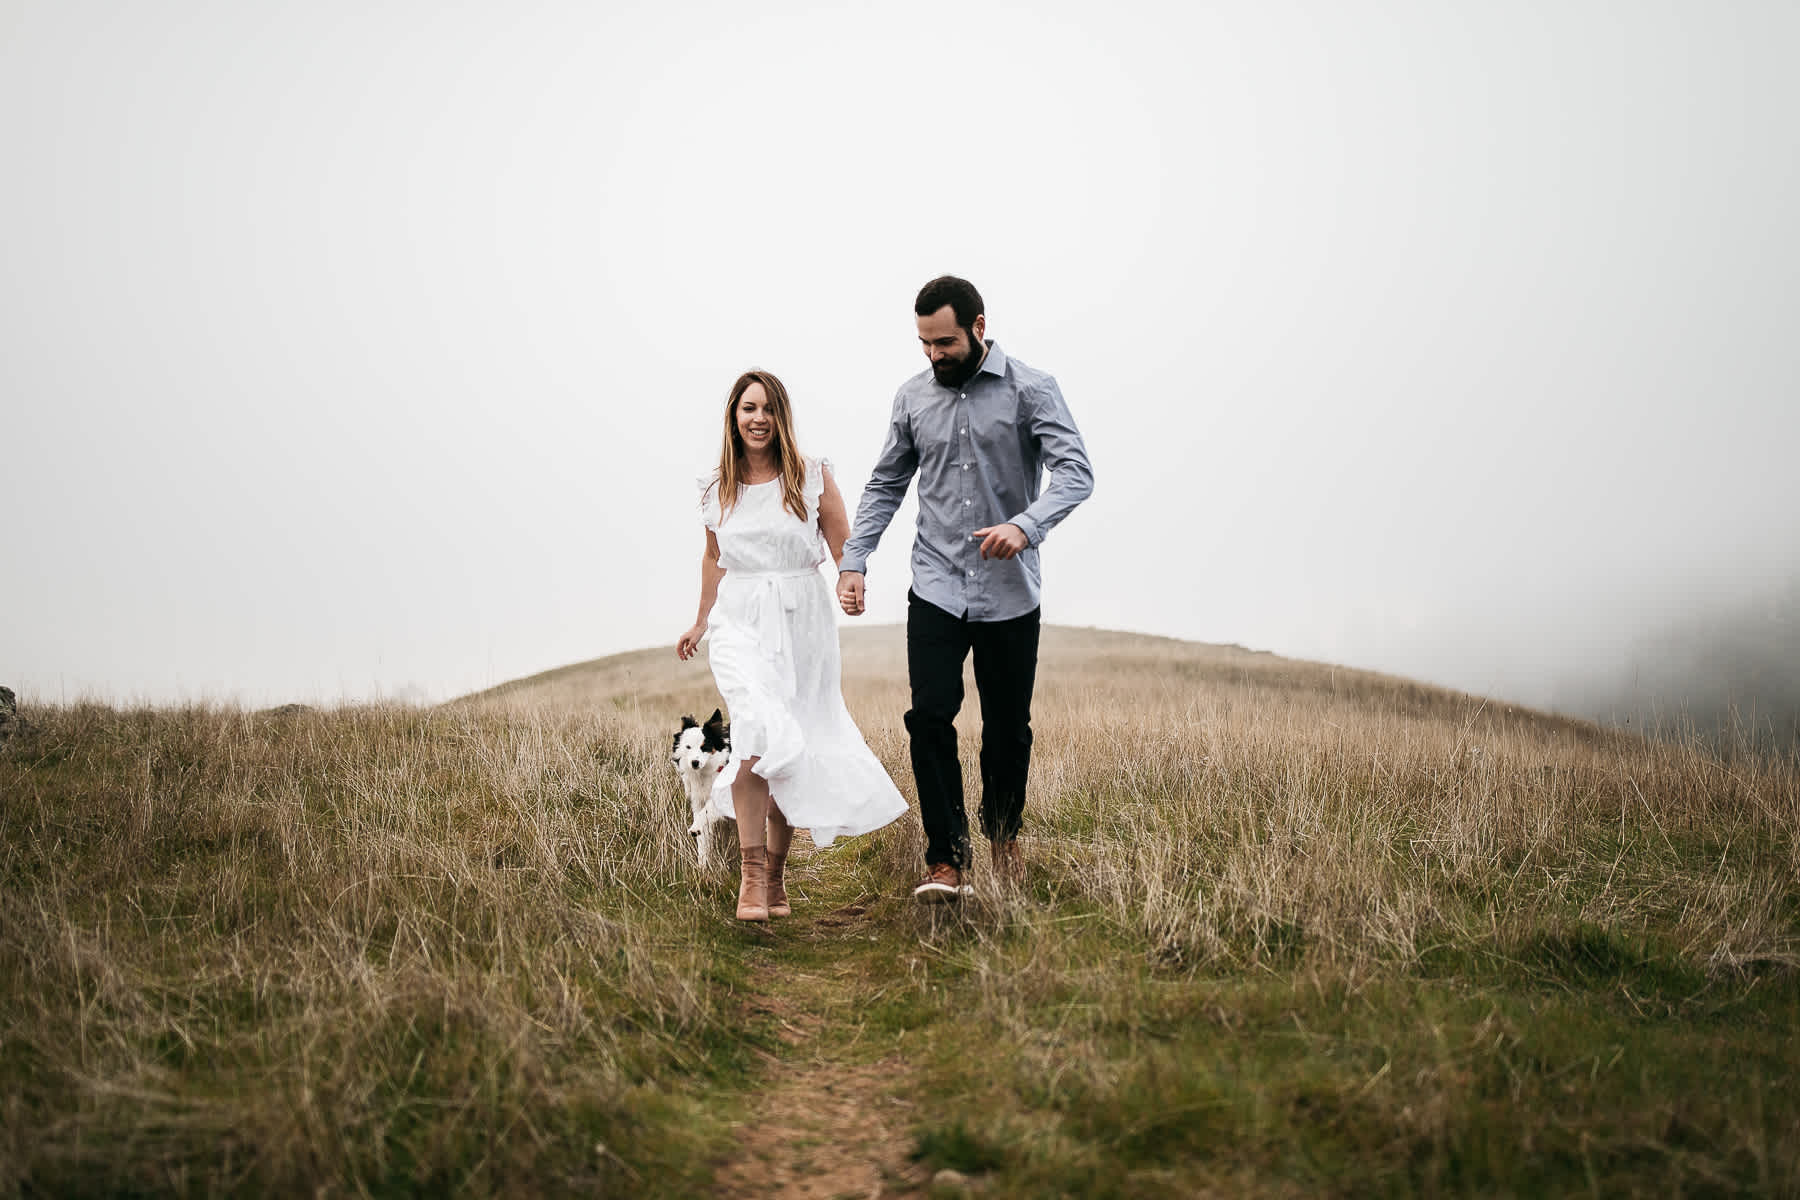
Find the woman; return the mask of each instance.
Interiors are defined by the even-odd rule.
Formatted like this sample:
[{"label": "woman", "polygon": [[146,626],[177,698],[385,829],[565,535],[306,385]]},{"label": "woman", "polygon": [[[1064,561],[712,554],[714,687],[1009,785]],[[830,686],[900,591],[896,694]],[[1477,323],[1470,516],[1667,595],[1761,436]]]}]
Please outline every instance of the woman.
[{"label": "woman", "polygon": [[711,625],[711,669],[731,715],[732,758],[713,793],[715,806],[737,817],[742,875],[736,914],[740,920],[763,921],[790,913],[782,875],[794,826],[808,828],[817,846],[882,827],[906,811],[906,803],[864,741],[842,701],[836,605],[830,588],[817,569],[827,553],[839,561],[850,529],[845,507],[825,460],[803,458],[794,439],[789,398],[781,381],[766,371],[747,371],[730,389],[719,467],[701,480],[701,514],[707,530],[697,620],[677,641],[678,658],[690,660]]}]

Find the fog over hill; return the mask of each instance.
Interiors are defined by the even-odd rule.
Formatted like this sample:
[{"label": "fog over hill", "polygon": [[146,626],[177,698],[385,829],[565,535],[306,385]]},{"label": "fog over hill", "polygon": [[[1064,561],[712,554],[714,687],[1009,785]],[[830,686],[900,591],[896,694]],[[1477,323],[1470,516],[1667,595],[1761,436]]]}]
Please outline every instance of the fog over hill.
[{"label": "fog over hill", "polygon": [[1800,577],[1742,600],[1688,615],[1637,638],[1616,666],[1563,679],[1550,703],[1560,711],[1666,734],[1692,729],[1715,739],[1800,748]]}]

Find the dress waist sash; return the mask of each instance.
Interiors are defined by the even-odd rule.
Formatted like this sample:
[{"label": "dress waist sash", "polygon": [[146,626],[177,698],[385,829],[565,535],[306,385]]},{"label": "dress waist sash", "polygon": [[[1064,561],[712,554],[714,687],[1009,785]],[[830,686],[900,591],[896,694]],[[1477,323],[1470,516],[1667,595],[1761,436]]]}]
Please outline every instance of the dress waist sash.
[{"label": "dress waist sash", "polygon": [[798,611],[803,591],[780,586],[780,581],[806,578],[821,579],[816,565],[812,567],[762,570],[743,570],[727,567],[723,584],[729,587],[734,579],[743,585],[745,616],[763,649],[779,657],[785,657],[790,650],[786,628],[787,622],[780,614]]},{"label": "dress waist sash", "polygon": [[726,578],[759,579],[800,578],[817,575],[819,563],[809,567],[783,568],[761,570],[726,568]]}]

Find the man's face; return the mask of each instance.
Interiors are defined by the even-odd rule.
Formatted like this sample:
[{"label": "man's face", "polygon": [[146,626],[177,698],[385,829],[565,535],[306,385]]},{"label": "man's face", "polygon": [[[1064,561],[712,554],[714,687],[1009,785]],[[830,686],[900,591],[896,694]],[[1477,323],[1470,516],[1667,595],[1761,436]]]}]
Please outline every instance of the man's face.
[{"label": "man's face", "polygon": [[934,313],[916,318],[920,342],[933,370],[935,379],[940,385],[950,387],[958,386],[972,376],[986,349],[982,339],[985,327],[985,316],[977,315],[974,321],[972,333],[957,324],[953,308],[947,304]]}]

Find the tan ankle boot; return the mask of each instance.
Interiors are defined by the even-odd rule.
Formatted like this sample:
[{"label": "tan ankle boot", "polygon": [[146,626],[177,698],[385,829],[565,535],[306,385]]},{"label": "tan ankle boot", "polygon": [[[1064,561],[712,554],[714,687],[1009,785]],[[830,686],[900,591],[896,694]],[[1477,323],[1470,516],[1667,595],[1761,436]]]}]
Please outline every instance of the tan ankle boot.
[{"label": "tan ankle boot", "polygon": [[766,858],[768,866],[766,888],[767,912],[771,918],[791,915],[791,909],[784,884],[784,870],[787,853],[769,851]]},{"label": "tan ankle boot", "polygon": [[739,920],[765,922],[770,916],[767,898],[767,856],[765,847],[740,847],[740,861],[741,879],[736,915]]},{"label": "tan ankle boot", "polygon": [[784,883],[784,868],[794,831],[778,807],[771,806],[766,819],[766,849],[769,868],[766,897],[770,917],[792,915]]}]

